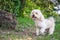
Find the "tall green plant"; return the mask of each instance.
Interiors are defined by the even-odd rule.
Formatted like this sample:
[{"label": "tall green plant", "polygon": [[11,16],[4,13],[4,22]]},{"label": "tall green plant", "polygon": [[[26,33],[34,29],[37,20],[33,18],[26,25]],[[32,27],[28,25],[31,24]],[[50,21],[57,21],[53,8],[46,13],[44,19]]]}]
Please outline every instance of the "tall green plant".
[{"label": "tall green plant", "polygon": [[[24,6],[22,0],[0,0],[0,9],[11,12],[16,14],[16,16],[22,16],[20,17],[24,16],[21,14],[23,14],[22,10],[23,12],[23,8]],[[23,7],[22,8],[22,6],[23,6]]]}]

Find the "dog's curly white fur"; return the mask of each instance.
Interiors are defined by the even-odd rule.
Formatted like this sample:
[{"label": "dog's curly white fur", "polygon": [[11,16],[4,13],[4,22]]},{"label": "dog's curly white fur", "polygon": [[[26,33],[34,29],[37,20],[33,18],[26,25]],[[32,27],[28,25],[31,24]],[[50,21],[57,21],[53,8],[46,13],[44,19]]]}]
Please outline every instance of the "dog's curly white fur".
[{"label": "dog's curly white fur", "polygon": [[46,20],[40,10],[34,9],[36,10],[32,10],[31,15],[30,15],[33,20],[34,20],[36,27],[36,35],[43,34],[43,36],[47,28],[48,30],[49,28],[48,34],[49,32],[49,35],[53,34],[55,27],[55,21],[53,17],[50,17],[47,19]]}]

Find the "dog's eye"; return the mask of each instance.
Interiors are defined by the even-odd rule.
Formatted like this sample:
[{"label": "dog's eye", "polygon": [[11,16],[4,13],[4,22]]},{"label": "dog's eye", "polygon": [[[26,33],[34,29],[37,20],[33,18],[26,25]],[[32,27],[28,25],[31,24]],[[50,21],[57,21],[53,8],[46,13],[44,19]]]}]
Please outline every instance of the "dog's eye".
[{"label": "dog's eye", "polygon": [[36,14],[37,14],[37,13],[36,12]]}]

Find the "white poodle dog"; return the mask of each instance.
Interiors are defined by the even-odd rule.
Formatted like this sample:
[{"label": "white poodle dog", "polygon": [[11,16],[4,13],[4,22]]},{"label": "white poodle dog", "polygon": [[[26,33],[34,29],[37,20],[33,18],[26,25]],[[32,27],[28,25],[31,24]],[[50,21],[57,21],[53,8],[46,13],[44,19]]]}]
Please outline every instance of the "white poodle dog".
[{"label": "white poodle dog", "polygon": [[[46,20],[40,10],[34,9],[36,10],[32,10],[31,15],[30,15],[33,20],[34,20],[36,28],[36,35],[40,35],[40,34],[44,35],[46,31],[48,31],[49,35],[53,34],[55,27],[55,21],[53,17],[50,17],[47,19]],[[48,28],[50,30],[47,30]]]}]

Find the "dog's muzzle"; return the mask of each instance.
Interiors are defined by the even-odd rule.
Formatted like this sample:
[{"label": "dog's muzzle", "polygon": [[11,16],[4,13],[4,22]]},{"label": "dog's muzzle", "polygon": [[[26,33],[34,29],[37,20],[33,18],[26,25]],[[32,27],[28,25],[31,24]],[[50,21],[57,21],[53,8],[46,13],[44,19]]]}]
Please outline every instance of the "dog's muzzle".
[{"label": "dog's muzzle", "polygon": [[33,13],[32,18],[36,18],[34,14]]},{"label": "dog's muzzle", "polygon": [[32,18],[34,20],[36,20],[36,17],[33,13]]}]

